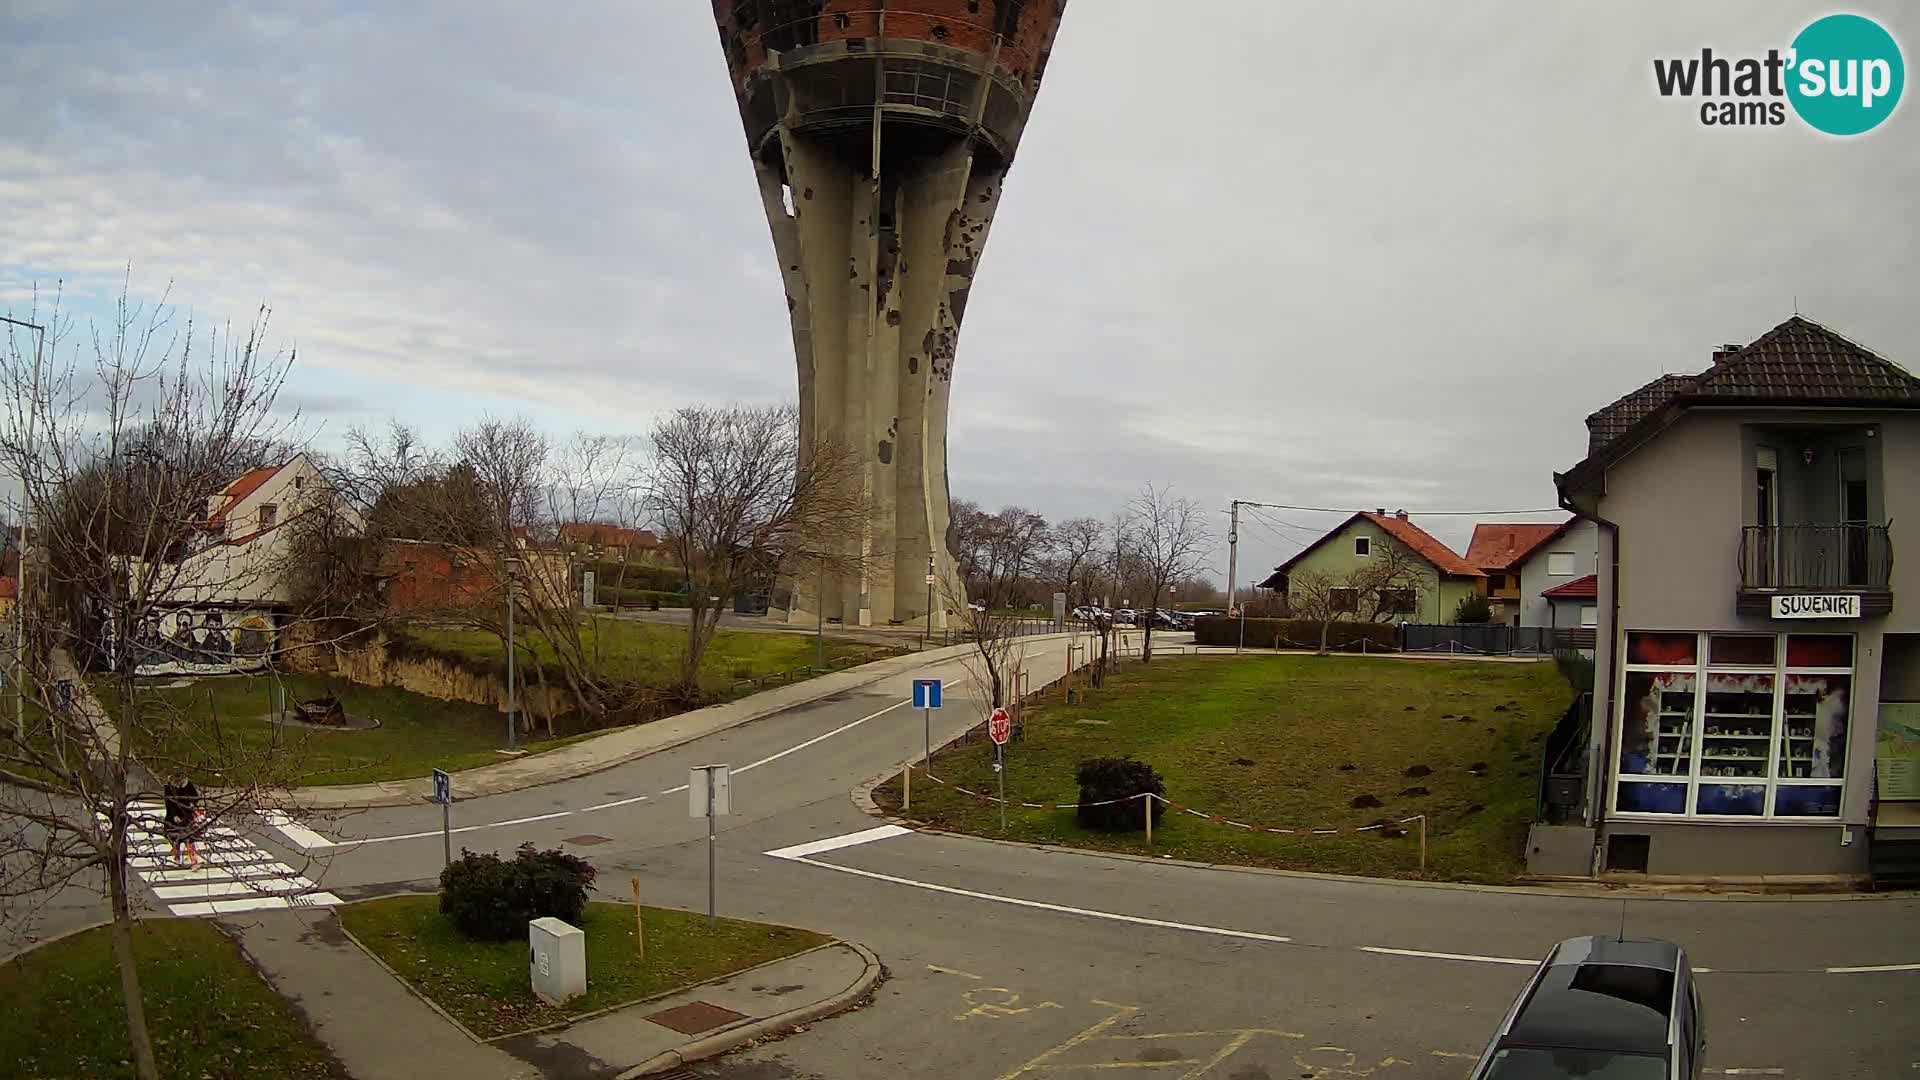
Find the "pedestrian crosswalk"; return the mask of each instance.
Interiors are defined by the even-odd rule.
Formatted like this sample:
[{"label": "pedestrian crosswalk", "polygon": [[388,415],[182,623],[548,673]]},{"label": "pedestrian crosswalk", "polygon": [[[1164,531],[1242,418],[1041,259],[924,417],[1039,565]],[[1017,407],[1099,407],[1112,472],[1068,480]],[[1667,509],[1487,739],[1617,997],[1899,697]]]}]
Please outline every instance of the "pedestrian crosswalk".
[{"label": "pedestrian crosswalk", "polygon": [[[332,906],[341,903],[340,897],[324,890],[233,829],[223,826],[206,827],[198,836],[198,868],[188,866],[183,850],[181,862],[175,862],[162,828],[163,811],[160,803],[137,802],[129,806],[128,866],[174,916],[199,917],[262,910]],[[110,824],[106,815],[96,815],[103,825]]]}]

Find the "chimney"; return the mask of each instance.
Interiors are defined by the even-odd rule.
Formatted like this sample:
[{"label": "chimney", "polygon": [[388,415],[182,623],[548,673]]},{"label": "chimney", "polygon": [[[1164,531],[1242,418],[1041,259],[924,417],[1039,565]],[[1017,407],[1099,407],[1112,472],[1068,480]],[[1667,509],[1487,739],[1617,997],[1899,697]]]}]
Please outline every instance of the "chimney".
[{"label": "chimney", "polygon": [[1381,508],[1376,508],[1375,514],[1380,516],[1384,516],[1387,512],[1384,507],[1379,507]]},{"label": "chimney", "polygon": [[1723,344],[1714,350],[1712,354],[1712,361],[1716,366],[1725,362],[1740,350],[1741,346],[1736,343]]},{"label": "chimney", "polygon": [[1408,521],[1408,512],[1403,509],[1399,509],[1395,513],[1396,518],[1402,521]]}]

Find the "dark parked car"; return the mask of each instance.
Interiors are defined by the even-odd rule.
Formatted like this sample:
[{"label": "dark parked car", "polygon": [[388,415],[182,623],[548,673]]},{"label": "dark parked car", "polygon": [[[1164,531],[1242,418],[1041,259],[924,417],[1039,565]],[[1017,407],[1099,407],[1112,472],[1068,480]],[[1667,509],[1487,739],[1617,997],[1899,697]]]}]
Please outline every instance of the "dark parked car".
[{"label": "dark parked car", "polygon": [[1705,1023],[1685,950],[1670,942],[1596,937],[1571,938],[1556,945],[1533,974],[1499,1027],[1471,1076],[1471,1080],[1694,1080],[1700,1076]]}]

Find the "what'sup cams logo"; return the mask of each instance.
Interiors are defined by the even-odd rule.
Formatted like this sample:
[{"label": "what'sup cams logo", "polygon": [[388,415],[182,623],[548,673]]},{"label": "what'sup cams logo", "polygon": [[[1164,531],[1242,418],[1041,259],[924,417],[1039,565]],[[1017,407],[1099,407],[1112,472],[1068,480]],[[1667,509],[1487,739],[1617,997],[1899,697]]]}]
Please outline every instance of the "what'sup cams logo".
[{"label": "what'sup cams logo", "polygon": [[1904,65],[1900,47],[1889,32],[1873,20],[1855,14],[1835,14],[1818,19],[1800,31],[1787,50],[1769,49],[1764,57],[1728,58],[1704,47],[1698,57],[1654,59],[1655,86],[1662,97],[1699,98],[1699,122],[1709,127],[1785,125],[1789,109],[1813,129],[1836,137],[1863,134],[1881,125],[1897,108],[1904,86]]}]

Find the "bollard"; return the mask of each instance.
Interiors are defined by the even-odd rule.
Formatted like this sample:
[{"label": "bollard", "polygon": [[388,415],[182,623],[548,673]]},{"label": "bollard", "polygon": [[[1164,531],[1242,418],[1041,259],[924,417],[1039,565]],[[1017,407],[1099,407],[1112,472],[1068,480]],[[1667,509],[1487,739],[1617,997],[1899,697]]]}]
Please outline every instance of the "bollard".
[{"label": "bollard", "polygon": [[1149,791],[1141,794],[1145,816],[1146,843],[1150,849],[1153,843],[1152,836],[1153,823],[1152,818],[1152,795]]},{"label": "bollard", "polygon": [[905,812],[910,809],[911,775],[911,764],[903,768],[902,778],[903,782],[903,792],[902,811]]},{"label": "bollard", "polygon": [[639,882],[637,877],[631,877],[631,885],[636,921],[636,959],[644,959],[645,946],[644,941],[644,926],[641,903]]},{"label": "bollard", "polygon": [[1419,843],[1420,859],[1419,868],[1424,872],[1427,866],[1427,840],[1426,817],[1424,814],[1419,816]]}]

